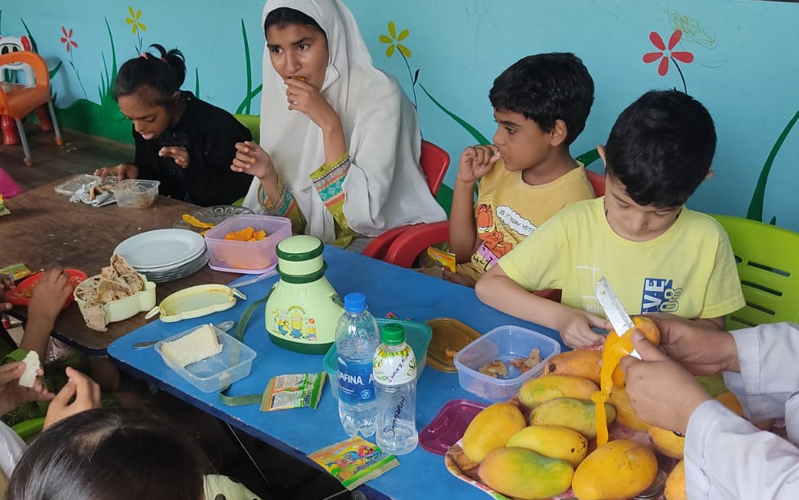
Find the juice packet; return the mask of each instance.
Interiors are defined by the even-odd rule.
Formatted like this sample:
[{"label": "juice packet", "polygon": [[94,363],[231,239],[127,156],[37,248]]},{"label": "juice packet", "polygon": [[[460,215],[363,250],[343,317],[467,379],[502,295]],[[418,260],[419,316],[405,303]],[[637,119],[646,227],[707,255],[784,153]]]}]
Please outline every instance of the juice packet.
[{"label": "juice packet", "polygon": [[454,273],[456,270],[456,259],[455,254],[442,250],[436,248],[431,246],[427,250],[428,256],[436,262],[436,264],[449,270]]},{"label": "juice packet", "polygon": [[12,280],[17,281],[33,274],[33,271],[26,266],[25,264],[21,263],[17,263],[0,268],[0,275],[8,275]]},{"label": "juice packet", "polygon": [[316,409],[320,400],[327,374],[324,372],[320,373],[279,375],[271,378],[263,395],[260,410],[265,411],[271,411],[296,408],[309,407]]},{"label": "juice packet", "polygon": [[2,194],[0,192],[0,216],[11,214],[8,208],[6,207],[4,203]]},{"label": "juice packet", "polygon": [[397,458],[385,452],[375,444],[356,436],[316,451],[308,455],[309,458],[320,465],[328,472],[341,482],[344,487],[351,491],[366,482],[377,477],[399,465]]}]

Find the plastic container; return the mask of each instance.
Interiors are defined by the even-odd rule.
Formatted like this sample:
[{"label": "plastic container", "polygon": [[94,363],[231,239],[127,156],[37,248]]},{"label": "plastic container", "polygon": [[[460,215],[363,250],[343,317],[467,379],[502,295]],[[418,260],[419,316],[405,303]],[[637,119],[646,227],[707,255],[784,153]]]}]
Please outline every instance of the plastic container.
[{"label": "plastic container", "polygon": [[154,205],[158,192],[160,181],[154,180],[132,179],[126,179],[115,184],[111,189],[117,202],[117,205],[124,208],[134,208],[143,209],[152,207]]},{"label": "plastic container", "polygon": [[165,363],[179,375],[204,393],[218,391],[227,386],[246,377],[250,374],[253,360],[256,356],[256,352],[233,337],[223,332],[214,326],[218,341],[222,346],[222,350],[219,354],[184,367],[175,364],[167,357],[162,354],[161,347],[164,342],[173,341],[196,330],[198,326],[159,342],[155,345],[155,349],[162,357]]},{"label": "plastic container", "polygon": [[[376,318],[376,322],[380,331],[384,325],[391,323],[398,323],[402,325],[404,329],[408,343],[413,350],[416,356],[417,366],[417,381],[421,376],[427,363],[427,353],[433,334],[429,325],[420,322],[381,318]],[[327,374],[330,381],[332,392],[335,398],[338,398],[337,355],[335,343],[329,350],[325,356],[323,362],[324,369]]]},{"label": "plastic container", "polygon": [[[25,279],[15,288],[10,290],[6,295],[6,300],[12,304],[20,306],[28,307],[34,290],[37,283],[45,274],[43,271],[32,275]],[[69,277],[68,283],[74,287],[78,285],[82,282],[87,279],[87,275],[82,271],[75,269],[64,269],[64,271]],[[66,309],[74,300],[74,295],[69,295],[65,301],[62,309]]]},{"label": "plastic container", "polygon": [[429,346],[428,353],[429,363],[432,368],[447,373],[457,373],[454,363],[454,358],[457,353],[473,341],[481,337],[480,333],[457,319],[451,318],[436,318],[426,322],[432,330],[432,340]]},{"label": "plastic container", "polygon": [[[560,344],[545,335],[529,329],[511,325],[497,327],[459,351],[455,358],[455,365],[458,371],[459,382],[462,388],[482,398],[493,402],[506,400],[514,396],[525,381],[542,374],[548,360],[551,356],[560,353]],[[508,378],[495,378],[479,372],[480,367],[495,360],[503,361],[507,366],[509,361],[518,358],[526,359],[534,348],[539,348],[541,359],[539,364],[522,374],[515,368],[508,366]]]},{"label": "plastic container", "polygon": [[[225,272],[234,272],[250,274],[261,274],[273,268],[277,263],[276,247],[279,242],[291,236],[291,222],[288,218],[262,215],[241,215],[227,219],[206,232],[205,238],[210,258],[210,268]],[[256,230],[264,230],[268,236],[264,240],[250,242],[227,240],[223,239],[226,234],[247,228],[252,227]]]},{"label": "plastic container", "polygon": [[485,408],[485,404],[463,399],[448,401],[429,424],[419,433],[419,445],[429,452],[444,456],[451,446],[457,443],[463,436],[468,426],[477,414]]},{"label": "plastic container", "polygon": [[[139,274],[144,281],[144,289],[126,298],[106,303],[103,307],[105,315],[104,320],[105,325],[130,318],[141,312],[150,310],[155,306],[156,298],[156,284],[147,280],[146,276]],[[80,298],[82,291],[96,283],[100,279],[100,275],[96,275],[87,279],[77,286],[73,292],[73,295],[82,313],[86,305],[86,301]]]}]

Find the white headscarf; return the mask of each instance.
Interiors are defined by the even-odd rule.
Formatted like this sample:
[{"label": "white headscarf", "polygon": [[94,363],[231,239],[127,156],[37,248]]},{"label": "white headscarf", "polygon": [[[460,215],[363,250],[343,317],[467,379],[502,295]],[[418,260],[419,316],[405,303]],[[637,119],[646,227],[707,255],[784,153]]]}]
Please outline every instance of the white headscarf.
[{"label": "white headscarf", "polygon": [[[374,67],[353,15],[340,0],[268,0],[264,8],[262,21],[275,9],[285,7],[302,12],[315,20],[326,33],[329,60],[321,93],[340,116],[351,161],[351,167],[343,185],[345,193],[344,213],[351,228],[365,236],[375,236],[400,225],[443,220],[446,216],[431,194],[419,165],[420,135],[416,111],[396,81]],[[335,228],[332,216],[313,187],[310,174],[326,162],[322,130],[301,112],[288,110],[285,83],[272,65],[269,50],[264,48],[261,118],[261,146],[270,154],[280,177],[297,202],[307,221],[306,232],[329,242],[335,240]],[[255,178],[243,205],[256,210],[260,208],[257,198],[259,180]]]}]

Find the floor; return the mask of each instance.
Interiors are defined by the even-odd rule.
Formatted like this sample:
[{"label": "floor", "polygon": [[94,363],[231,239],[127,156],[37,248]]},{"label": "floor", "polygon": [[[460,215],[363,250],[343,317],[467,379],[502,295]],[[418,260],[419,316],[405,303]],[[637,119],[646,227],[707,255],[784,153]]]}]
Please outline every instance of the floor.
[{"label": "floor", "polygon": [[[122,383],[115,394],[124,406],[145,407],[165,415],[191,435],[198,439],[219,471],[237,478],[265,500],[270,499],[321,500],[351,498],[336,480],[325,473],[304,464],[284,453],[238,432],[234,434],[226,424],[165,393],[151,390],[145,383],[123,374]],[[41,132],[36,124],[27,124],[28,138],[34,163],[32,167],[25,166],[21,145],[4,146],[0,140],[0,166],[26,191],[72,175],[92,172],[97,168],[114,165],[133,159],[133,147],[67,130],[63,131],[64,143],[60,148],[56,145],[52,133]]]}]

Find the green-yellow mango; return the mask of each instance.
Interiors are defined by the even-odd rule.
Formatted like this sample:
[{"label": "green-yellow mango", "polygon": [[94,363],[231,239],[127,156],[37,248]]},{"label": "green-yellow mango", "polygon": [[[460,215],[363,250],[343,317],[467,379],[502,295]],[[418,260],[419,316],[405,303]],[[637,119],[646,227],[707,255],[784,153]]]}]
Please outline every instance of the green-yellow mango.
[{"label": "green-yellow mango", "polygon": [[[531,412],[529,423],[533,425],[553,425],[566,427],[575,430],[590,440],[596,438],[596,408],[594,402],[565,397],[551,400],[538,406]],[[615,409],[610,403],[605,403],[607,422],[609,426],[617,416]]]},{"label": "green-yellow mango", "polygon": [[526,381],[521,387],[518,394],[519,401],[525,406],[532,409],[541,404],[556,398],[565,397],[570,397],[579,399],[590,400],[592,395],[599,390],[599,386],[589,379],[570,375],[546,375]]},{"label": "green-yellow mango", "polygon": [[546,457],[564,460],[576,467],[585,458],[588,443],[586,438],[578,432],[567,427],[544,425],[531,425],[514,434],[509,440],[506,446],[525,448],[536,452]]},{"label": "green-yellow mango", "polygon": [[495,450],[488,455],[480,465],[479,474],[481,481],[493,489],[505,495],[524,500],[542,499],[549,498],[564,492],[570,487],[574,471],[571,465],[563,460],[549,458],[527,449],[514,447],[508,447]]}]

